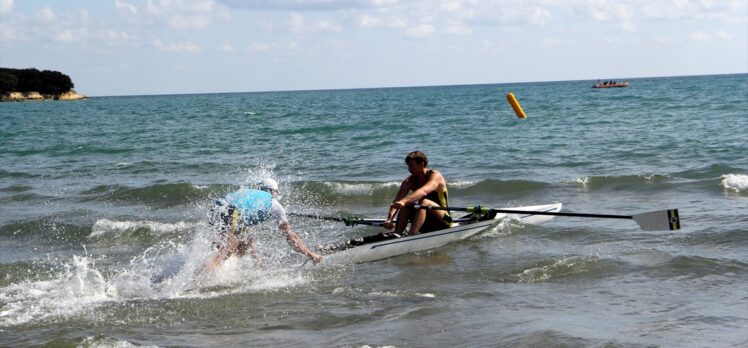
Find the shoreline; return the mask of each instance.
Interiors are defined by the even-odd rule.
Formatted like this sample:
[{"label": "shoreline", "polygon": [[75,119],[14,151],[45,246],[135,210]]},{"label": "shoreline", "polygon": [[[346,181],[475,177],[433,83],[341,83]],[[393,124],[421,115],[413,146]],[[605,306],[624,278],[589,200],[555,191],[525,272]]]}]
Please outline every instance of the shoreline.
[{"label": "shoreline", "polygon": [[10,92],[4,95],[0,96],[0,102],[15,102],[36,101],[59,100],[84,100],[90,98],[79,94],[73,90],[72,90],[59,94],[42,94],[38,92]]}]

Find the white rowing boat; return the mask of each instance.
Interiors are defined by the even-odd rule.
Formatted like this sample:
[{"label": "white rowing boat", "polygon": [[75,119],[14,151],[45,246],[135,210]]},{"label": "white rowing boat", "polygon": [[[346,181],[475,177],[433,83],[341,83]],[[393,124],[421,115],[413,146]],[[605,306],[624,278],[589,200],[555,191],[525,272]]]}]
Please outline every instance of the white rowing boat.
[{"label": "white rowing boat", "polygon": [[562,209],[562,203],[554,203],[554,204],[508,208],[502,209],[502,211],[518,210],[523,212],[521,214],[497,213],[493,216],[473,221],[466,217],[457,219],[450,228],[433,232],[384,240],[353,246],[348,245],[346,249],[338,251],[340,243],[332,246],[332,252],[323,256],[322,264],[357,263],[371,262],[405,254],[438,248],[450,243],[462,240],[481,233],[502,219],[515,219],[527,224],[540,224],[550,220],[555,216],[549,215],[535,215],[527,213],[531,211],[557,213]]}]

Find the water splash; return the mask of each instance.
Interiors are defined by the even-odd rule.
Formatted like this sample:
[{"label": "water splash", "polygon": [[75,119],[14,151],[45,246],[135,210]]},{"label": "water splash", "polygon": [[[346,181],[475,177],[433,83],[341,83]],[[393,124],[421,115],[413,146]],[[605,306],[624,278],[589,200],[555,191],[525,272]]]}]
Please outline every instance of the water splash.
[{"label": "water splash", "polygon": [[748,175],[734,174],[728,174],[722,176],[721,184],[725,190],[728,190],[736,192],[744,192],[748,190]]},{"label": "water splash", "polygon": [[553,258],[537,263],[514,273],[514,277],[518,283],[530,283],[543,282],[555,279],[577,275],[585,273],[595,268],[600,261],[599,256],[591,256],[587,257],[577,256],[569,256]]},{"label": "water splash", "polygon": [[[169,240],[150,247],[124,265],[109,265],[107,256],[74,255],[57,271],[49,275],[47,280],[27,279],[0,289],[0,326],[14,326],[42,322],[54,322],[93,313],[100,307],[109,303],[120,303],[136,300],[156,300],[186,298],[211,298],[249,292],[260,292],[304,286],[313,280],[313,274],[307,270],[274,261],[282,258],[269,256],[266,260],[266,269],[256,269],[249,257],[242,258],[232,257],[212,271],[200,271],[212,255],[210,235],[206,229],[200,229],[188,244]],[[279,253],[273,249],[267,253]]]}]

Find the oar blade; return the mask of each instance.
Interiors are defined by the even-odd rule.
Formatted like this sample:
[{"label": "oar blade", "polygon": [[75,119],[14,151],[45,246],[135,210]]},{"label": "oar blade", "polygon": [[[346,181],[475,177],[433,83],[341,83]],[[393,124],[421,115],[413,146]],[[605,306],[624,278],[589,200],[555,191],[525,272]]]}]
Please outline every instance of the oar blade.
[{"label": "oar blade", "polygon": [[632,216],[632,219],[639,225],[642,230],[652,231],[671,230],[680,230],[680,221],[678,211],[677,209],[670,209],[668,210],[656,211],[638,214]]}]

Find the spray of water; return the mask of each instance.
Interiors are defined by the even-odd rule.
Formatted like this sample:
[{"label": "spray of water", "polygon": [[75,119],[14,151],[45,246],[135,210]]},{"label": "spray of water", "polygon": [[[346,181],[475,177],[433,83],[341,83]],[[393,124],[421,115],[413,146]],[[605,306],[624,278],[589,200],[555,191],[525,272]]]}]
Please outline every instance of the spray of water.
[{"label": "spray of water", "polygon": [[[39,322],[53,322],[86,314],[107,303],[117,303],[138,300],[154,300],[184,298],[208,298],[250,292],[305,286],[313,282],[314,272],[310,272],[308,267],[299,267],[306,259],[292,250],[274,224],[267,223],[254,229],[255,240],[265,266],[264,270],[256,267],[250,257],[232,257],[216,268],[208,271],[204,270],[206,262],[215,254],[212,244],[216,241],[216,232],[204,221],[209,202],[196,203],[196,211],[203,211],[194,217],[197,223],[179,224],[174,229],[190,229],[191,237],[187,239],[176,237],[158,241],[127,261],[113,260],[105,255],[91,255],[84,248],[82,252],[62,260],[63,266],[51,272],[44,280],[28,279],[0,288],[0,326],[13,326]],[[99,242],[108,238],[115,241],[123,235],[120,230],[145,227],[171,232],[173,226],[161,225],[146,221],[129,221],[125,223],[98,220],[94,226],[91,243]],[[273,174],[272,167],[249,170],[244,183],[250,185],[265,177],[278,177]],[[295,229],[310,246],[316,242],[313,234]],[[281,191],[285,183],[281,177]]]}]

